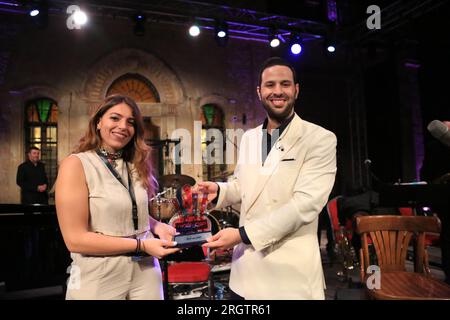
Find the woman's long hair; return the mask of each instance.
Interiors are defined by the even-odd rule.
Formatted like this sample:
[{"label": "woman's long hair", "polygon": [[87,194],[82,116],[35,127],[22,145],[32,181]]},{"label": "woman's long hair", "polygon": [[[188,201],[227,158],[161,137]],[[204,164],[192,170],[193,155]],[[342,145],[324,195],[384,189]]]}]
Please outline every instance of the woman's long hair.
[{"label": "woman's long hair", "polygon": [[150,147],[144,142],[144,128],[142,116],[138,106],[131,98],[123,95],[111,95],[106,98],[102,104],[98,106],[91,116],[87,131],[84,136],[80,139],[78,146],[75,148],[74,153],[84,152],[91,150],[95,150],[102,146],[102,140],[99,132],[96,127],[102,116],[111,108],[123,102],[131,108],[134,119],[134,126],[135,132],[133,138],[123,149],[123,160],[128,162],[133,163],[139,179],[150,196],[154,193],[157,187],[156,179],[154,178],[150,155]]}]

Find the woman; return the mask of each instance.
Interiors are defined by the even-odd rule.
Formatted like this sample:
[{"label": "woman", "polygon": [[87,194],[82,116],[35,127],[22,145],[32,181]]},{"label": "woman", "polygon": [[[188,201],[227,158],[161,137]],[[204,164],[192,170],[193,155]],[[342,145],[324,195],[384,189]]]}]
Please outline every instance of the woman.
[{"label": "woman", "polygon": [[[81,140],[75,152],[61,163],[56,184],[56,206],[59,224],[64,240],[73,260],[66,299],[163,299],[161,273],[157,259],[177,251],[172,241],[175,229],[150,217],[148,210],[148,200],[155,187],[154,180],[151,174],[149,150],[143,139],[144,132],[141,114],[135,102],[126,96],[114,95],[105,99],[90,119],[87,132]],[[160,239],[156,239],[153,235],[158,235]]]}]

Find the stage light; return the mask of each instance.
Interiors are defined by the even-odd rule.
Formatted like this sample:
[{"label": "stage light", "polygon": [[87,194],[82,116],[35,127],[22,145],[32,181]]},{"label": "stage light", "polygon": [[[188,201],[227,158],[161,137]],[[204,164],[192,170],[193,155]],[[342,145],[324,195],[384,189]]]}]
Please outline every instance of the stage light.
[{"label": "stage light", "polygon": [[200,29],[198,25],[196,24],[194,24],[190,26],[189,31],[190,36],[195,37],[197,37],[200,33]]},{"label": "stage light", "polygon": [[272,48],[275,48],[279,46],[281,42],[280,41],[279,35],[277,34],[275,29],[273,28],[272,27],[269,31],[268,37],[269,43]]},{"label": "stage light", "polygon": [[280,41],[278,37],[277,36],[273,36],[272,38],[271,36],[270,42],[270,46],[273,48],[275,48],[279,46],[280,45]]},{"label": "stage light", "polygon": [[216,22],[215,31],[215,36],[217,43],[221,46],[225,46],[228,40],[228,26],[226,22],[222,22],[218,21]]},{"label": "stage light", "polygon": [[77,11],[76,11],[73,16],[74,20],[75,23],[81,26],[87,23],[88,19],[88,18],[85,12],[81,10]]},{"label": "stage light", "polygon": [[39,28],[44,28],[47,26],[48,22],[48,6],[47,1],[38,1],[32,6],[29,12],[29,14],[32,20],[36,25]]},{"label": "stage light", "polygon": [[35,9],[30,10],[29,14],[31,17],[35,17],[35,16],[39,15],[40,12],[39,9],[35,8]]},{"label": "stage light", "polygon": [[302,52],[301,38],[297,35],[294,34],[291,40],[290,49],[292,54],[298,55],[299,54]]},{"label": "stage light", "polygon": [[134,34],[138,36],[143,36],[145,33],[145,25],[146,17],[142,13],[138,13],[133,16],[134,23],[135,21],[134,30]]},{"label": "stage light", "polygon": [[66,12],[69,16],[66,21],[66,25],[69,30],[77,29],[81,29],[82,26],[86,24],[88,20],[88,16],[87,15],[79,6],[75,5],[71,5],[67,7]]},{"label": "stage light", "polygon": [[334,27],[332,28],[330,28],[324,37],[324,47],[326,50],[328,54],[334,54],[336,51],[336,31]]}]

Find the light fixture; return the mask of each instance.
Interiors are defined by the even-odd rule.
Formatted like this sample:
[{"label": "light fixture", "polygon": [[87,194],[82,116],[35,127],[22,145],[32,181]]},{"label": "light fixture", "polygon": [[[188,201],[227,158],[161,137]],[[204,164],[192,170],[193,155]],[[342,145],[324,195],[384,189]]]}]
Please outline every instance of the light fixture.
[{"label": "light fixture", "polygon": [[66,25],[69,30],[78,29],[79,29],[88,22],[88,17],[86,13],[77,5],[71,5],[67,7],[66,12],[69,15],[66,21]]},{"label": "light fixture", "polygon": [[34,8],[30,10],[29,14],[31,17],[35,17],[35,16],[39,15],[40,12],[38,8]]},{"label": "light fixture", "polygon": [[302,51],[302,44],[300,36],[296,34],[293,34],[290,45],[290,50],[292,54],[297,55],[301,53]]},{"label": "light fixture", "polygon": [[29,15],[38,28],[44,28],[47,26],[48,22],[48,6],[47,1],[35,1],[30,8],[29,13]]},{"label": "light fixture", "polygon": [[217,42],[220,46],[225,46],[228,40],[228,25],[226,22],[222,21],[216,21],[215,32],[215,38]]},{"label": "light fixture", "polygon": [[81,26],[86,24],[88,20],[88,18],[85,12],[81,10],[77,11],[76,11],[73,16],[74,20],[75,23]]},{"label": "light fixture", "polygon": [[325,35],[324,40],[324,46],[326,50],[327,54],[331,54],[335,53],[336,49],[336,35],[334,30],[331,30]]},{"label": "light fixture", "polygon": [[135,35],[139,36],[143,36],[145,33],[145,24],[146,18],[144,14],[140,12],[138,12],[133,16],[134,24],[135,22],[134,28],[133,30]]},{"label": "light fixture", "polygon": [[193,22],[189,28],[189,35],[193,37],[197,37],[200,33],[200,28],[197,22]]},{"label": "light fixture", "polygon": [[272,48],[275,48],[279,46],[280,44],[281,43],[277,33],[276,33],[275,29],[271,28],[269,32],[269,43]]}]

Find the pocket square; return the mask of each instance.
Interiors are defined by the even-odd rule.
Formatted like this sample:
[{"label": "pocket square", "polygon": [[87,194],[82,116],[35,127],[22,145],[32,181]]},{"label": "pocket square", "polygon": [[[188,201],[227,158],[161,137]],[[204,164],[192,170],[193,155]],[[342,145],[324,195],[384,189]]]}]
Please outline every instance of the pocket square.
[{"label": "pocket square", "polygon": [[295,161],[295,159],[293,158],[289,158],[287,159],[283,159],[280,161]]}]

